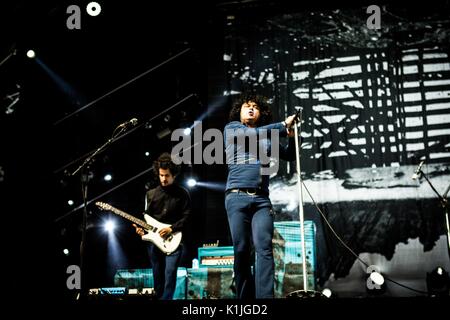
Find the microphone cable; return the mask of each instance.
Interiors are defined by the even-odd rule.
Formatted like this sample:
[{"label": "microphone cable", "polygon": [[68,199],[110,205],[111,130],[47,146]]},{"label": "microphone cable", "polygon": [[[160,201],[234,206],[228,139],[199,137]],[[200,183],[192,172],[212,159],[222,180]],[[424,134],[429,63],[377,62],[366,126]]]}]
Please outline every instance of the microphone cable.
[{"label": "microphone cable", "polygon": [[[303,180],[301,180],[303,185],[317,210],[320,214],[324,220],[326,224],[333,234],[344,247],[358,260],[368,268],[370,264],[368,264],[363,260],[347,245],[337,233],[331,225],[325,215],[317,204],[313,197],[312,196]],[[428,294],[428,292],[416,289],[410,287],[400,283],[388,277],[384,274],[383,275],[383,276],[386,280],[391,282],[406,289],[413,291],[417,293],[426,294]]]}]

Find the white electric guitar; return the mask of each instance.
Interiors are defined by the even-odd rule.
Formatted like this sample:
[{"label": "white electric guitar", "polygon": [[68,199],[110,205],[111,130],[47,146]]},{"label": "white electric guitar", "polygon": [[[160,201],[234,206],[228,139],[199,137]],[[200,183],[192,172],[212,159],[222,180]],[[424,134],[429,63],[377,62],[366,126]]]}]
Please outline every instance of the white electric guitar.
[{"label": "white electric guitar", "polygon": [[150,241],[158,247],[162,251],[168,255],[175,251],[178,247],[181,241],[182,237],[182,232],[175,232],[171,233],[168,237],[164,238],[159,235],[159,231],[164,228],[171,227],[171,225],[162,223],[148,215],[149,214],[144,214],[145,221],[139,219],[112,206],[106,203],[100,202],[94,203],[101,209],[110,211],[116,214],[133,222],[143,228],[147,233],[142,236],[142,240]]}]

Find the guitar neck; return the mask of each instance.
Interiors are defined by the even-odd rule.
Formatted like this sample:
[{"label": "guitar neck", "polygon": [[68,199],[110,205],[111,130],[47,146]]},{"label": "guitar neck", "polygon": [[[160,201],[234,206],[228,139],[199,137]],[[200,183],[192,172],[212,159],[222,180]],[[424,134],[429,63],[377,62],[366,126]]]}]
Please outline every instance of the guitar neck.
[{"label": "guitar neck", "polygon": [[112,208],[109,210],[116,214],[131,221],[144,228],[150,230],[154,229],[154,227],[146,223],[146,222],[131,215],[116,208]]}]

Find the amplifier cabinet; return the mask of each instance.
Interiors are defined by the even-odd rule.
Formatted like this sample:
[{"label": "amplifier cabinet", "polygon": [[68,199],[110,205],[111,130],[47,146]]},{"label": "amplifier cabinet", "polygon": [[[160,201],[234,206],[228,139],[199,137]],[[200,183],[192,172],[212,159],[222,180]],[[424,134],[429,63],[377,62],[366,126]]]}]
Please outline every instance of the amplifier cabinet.
[{"label": "amplifier cabinet", "polygon": [[235,298],[233,278],[233,272],[232,268],[203,268],[191,269],[187,268],[187,299],[230,299]]}]

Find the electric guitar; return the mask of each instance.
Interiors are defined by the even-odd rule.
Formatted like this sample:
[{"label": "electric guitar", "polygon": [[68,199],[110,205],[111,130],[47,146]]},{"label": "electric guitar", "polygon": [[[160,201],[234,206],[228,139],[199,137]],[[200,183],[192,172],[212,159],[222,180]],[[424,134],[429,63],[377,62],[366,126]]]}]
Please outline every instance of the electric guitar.
[{"label": "electric guitar", "polygon": [[143,228],[147,233],[142,236],[142,240],[149,241],[156,245],[160,250],[168,255],[175,251],[178,247],[181,241],[182,237],[182,232],[173,232],[168,236],[164,238],[159,235],[159,231],[164,228],[171,227],[171,225],[162,223],[148,215],[149,214],[144,214],[145,221],[137,218],[106,203],[100,202],[96,202],[96,204],[100,209],[110,211],[116,214],[133,222]]}]

